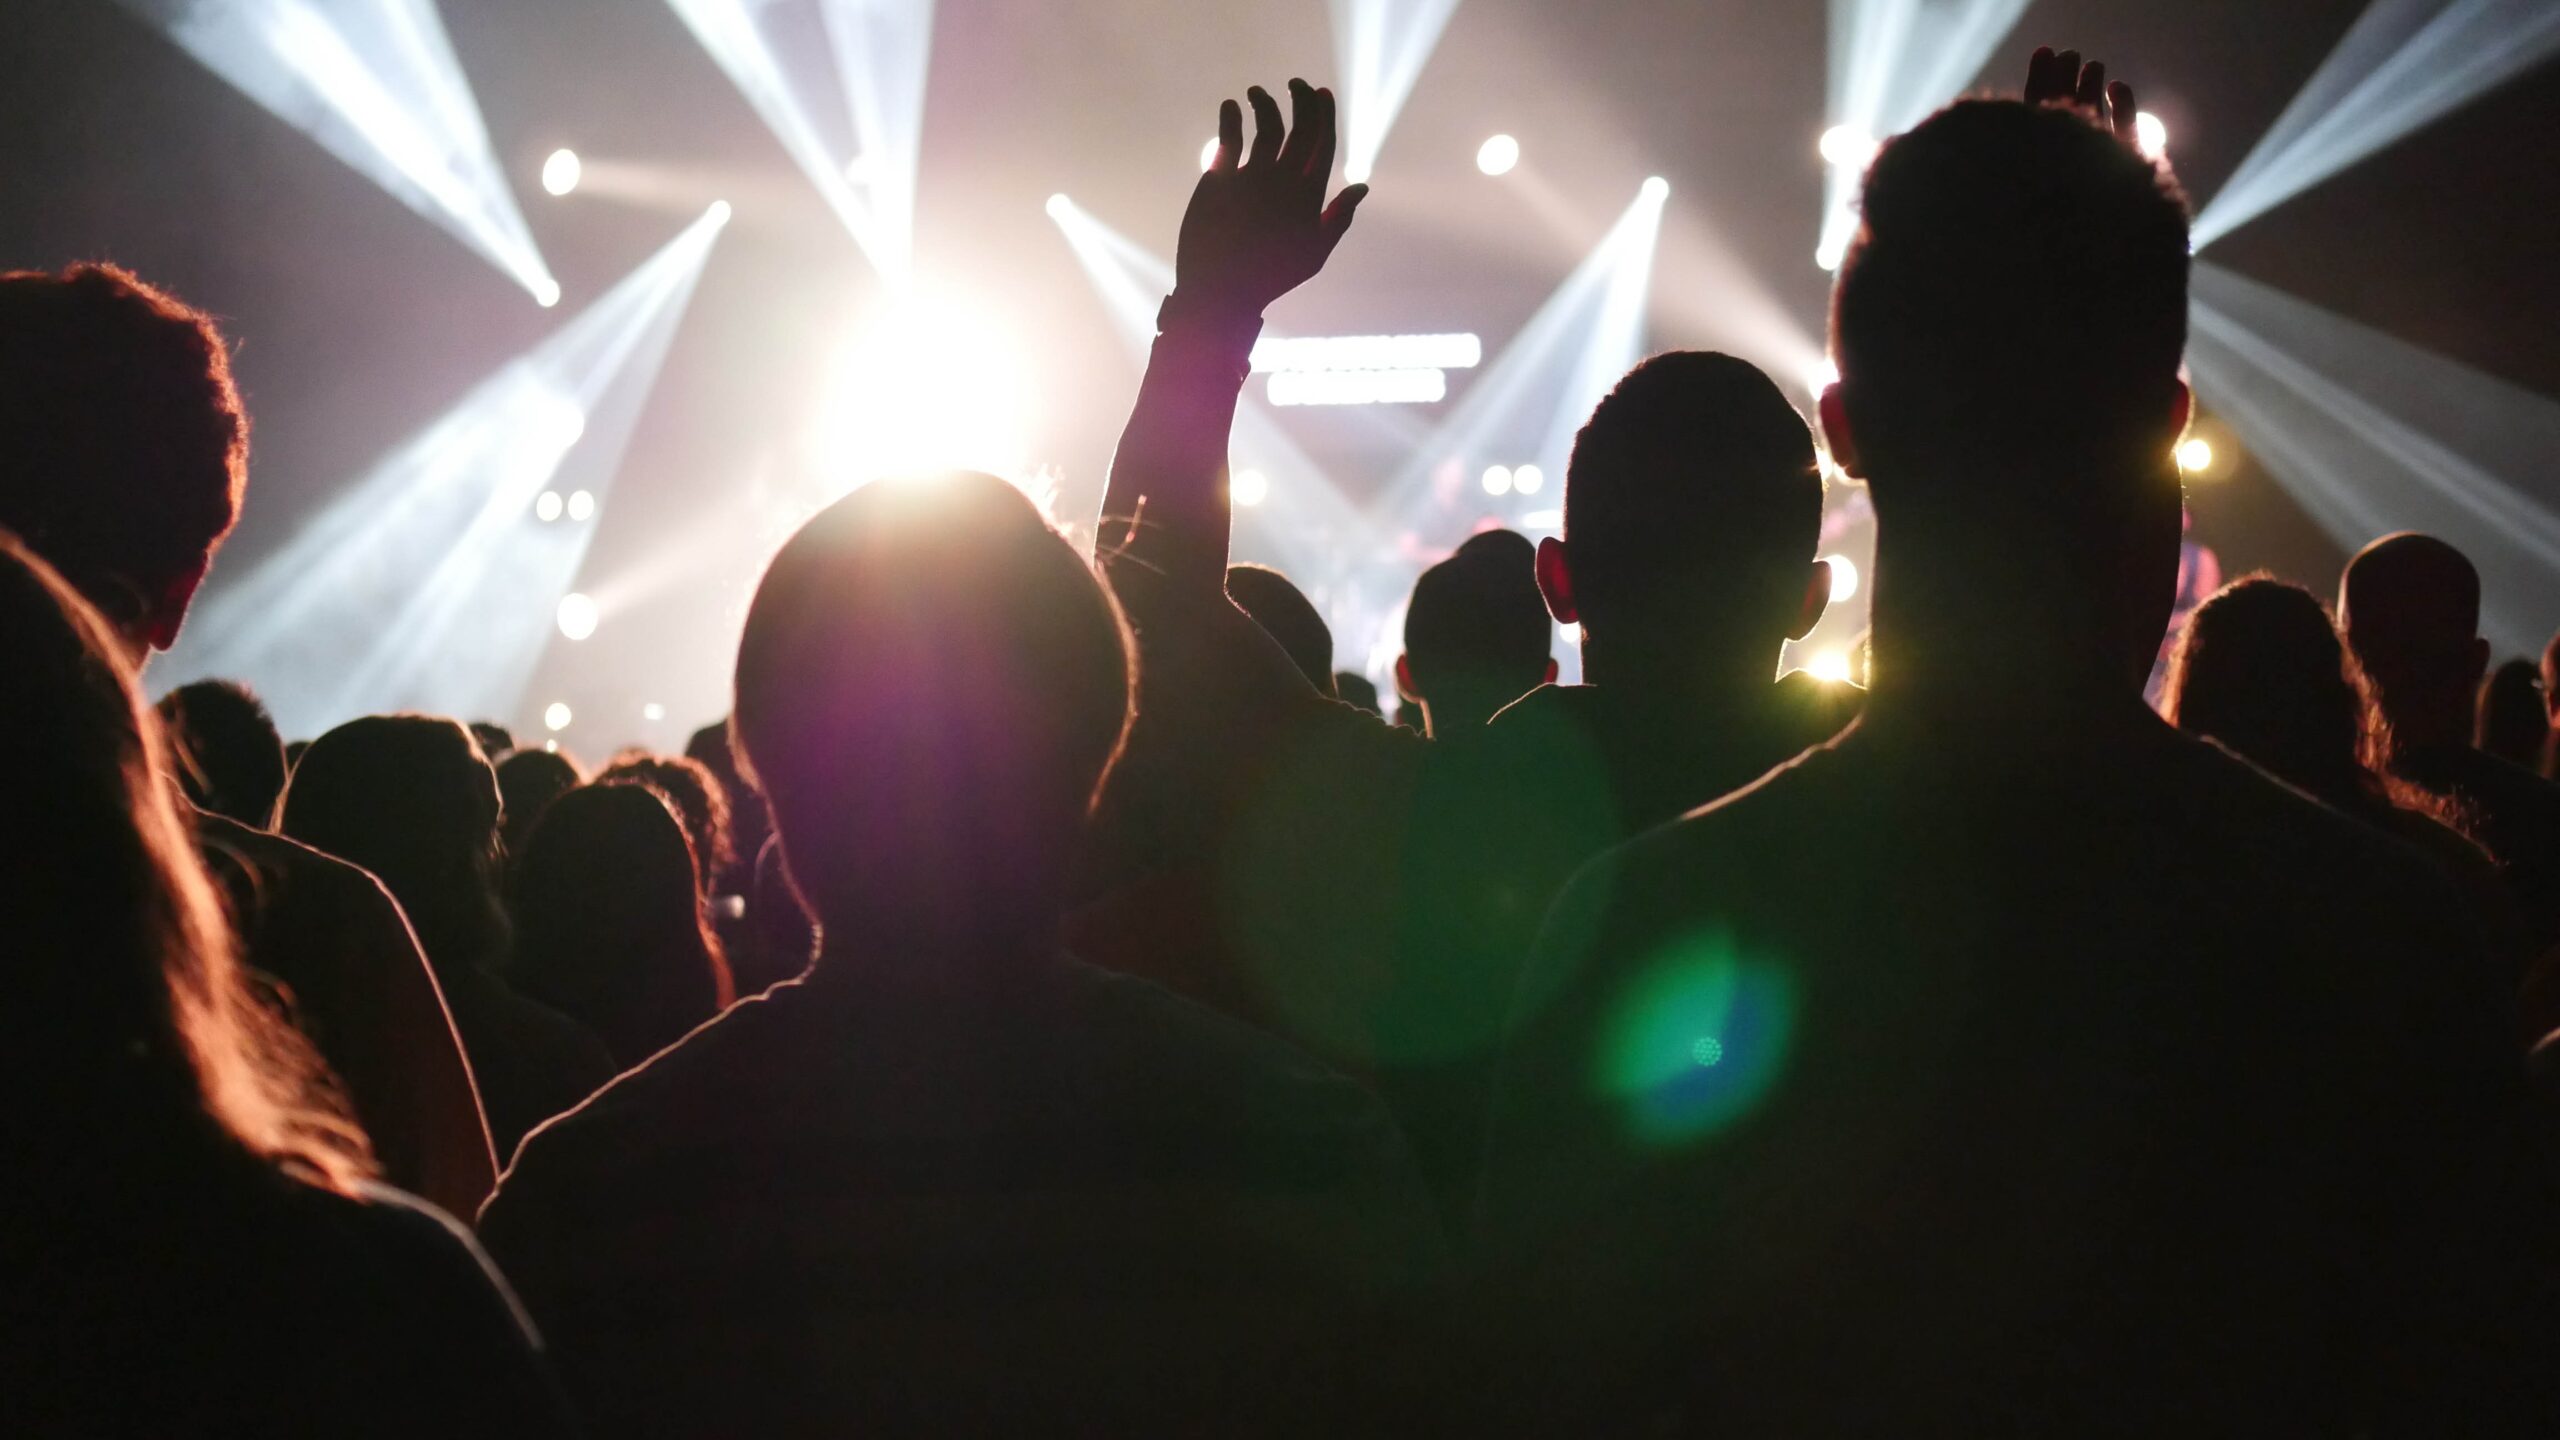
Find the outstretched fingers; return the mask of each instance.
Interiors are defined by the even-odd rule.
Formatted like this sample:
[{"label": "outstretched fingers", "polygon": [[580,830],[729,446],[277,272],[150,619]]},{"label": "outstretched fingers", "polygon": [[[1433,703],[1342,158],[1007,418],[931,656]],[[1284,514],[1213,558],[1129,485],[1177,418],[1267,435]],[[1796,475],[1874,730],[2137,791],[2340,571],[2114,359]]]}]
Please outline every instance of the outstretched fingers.
[{"label": "outstretched fingers", "polygon": [[1370,188],[1364,183],[1347,186],[1323,212],[1318,222],[1323,242],[1323,254],[1328,258],[1350,228],[1357,210],[1368,194]]},{"label": "outstretched fingers", "polygon": [[1272,164],[1280,152],[1285,135],[1285,128],[1278,105],[1270,93],[1258,86],[1248,88],[1247,99],[1254,113],[1255,131],[1247,163],[1259,166]]},{"label": "outstretched fingers", "polygon": [[1310,149],[1307,172],[1318,196],[1329,181],[1335,161],[1338,135],[1338,115],[1336,97],[1328,87],[1314,90],[1314,122],[1316,133]]},{"label": "outstretched fingers", "polygon": [[2129,84],[2119,81],[2107,86],[2108,107],[2112,126],[2118,137],[2129,144],[2139,145],[2138,118],[2139,114],[2135,94]]},{"label": "outstretched fingers", "polygon": [[1244,153],[1242,109],[1234,99],[1228,99],[1221,102],[1218,124],[1217,152],[1211,168],[1217,172],[1229,172],[1235,169]]}]

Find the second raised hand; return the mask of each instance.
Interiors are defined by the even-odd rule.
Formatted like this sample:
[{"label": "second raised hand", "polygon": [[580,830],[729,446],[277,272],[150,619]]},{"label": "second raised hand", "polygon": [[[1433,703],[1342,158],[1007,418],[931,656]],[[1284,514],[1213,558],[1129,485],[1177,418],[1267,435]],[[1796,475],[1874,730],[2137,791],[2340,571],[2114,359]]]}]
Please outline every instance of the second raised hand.
[{"label": "second raised hand", "polygon": [[1241,318],[1259,316],[1268,305],[1318,273],[1350,225],[1368,187],[1354,184],[1325,202],[1336,150],[1336,104],[1332,92],[1293,78],[1289,83],[1293,120],[1284,126],[1277,101],[1259,86],[1247,91],[1256,126],[1250,150],[1245,146],[1243,109],[1232,99],[1221,104],[1217,157],[1198,183],[1183,220],[1176,255],[1176,307]]}]

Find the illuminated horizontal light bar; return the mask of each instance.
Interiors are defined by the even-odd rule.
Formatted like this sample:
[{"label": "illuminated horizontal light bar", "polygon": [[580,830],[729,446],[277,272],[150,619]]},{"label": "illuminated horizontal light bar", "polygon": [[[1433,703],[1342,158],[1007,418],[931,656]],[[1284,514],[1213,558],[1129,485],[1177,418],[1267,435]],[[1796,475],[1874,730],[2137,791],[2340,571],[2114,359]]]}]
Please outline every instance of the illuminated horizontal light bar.
[{"label": "illuminated horizontal light bar", "polygon": [[1436,368],[1398,369],[1283,370],[1272,373],[1267,386],[1271,405],[1283,407],[1437,403],[1447,397],[1446,371]]},{"label": "illuminated horizontal light bar", "polygon": [[507,273],[546,307],[557,302],[560,290],[532,239],[494,153],[474,98],[432,0],[124,0],[125,7],[161,29],[172,41],[230,85]]},{"label": "illuminated horizontal light bar", "polygon": [[1250,360],[1255,373],[1288,372],[1325,372],[1469,369],[1481,364],[1483,351],[1480,338],[1473,334],[1427,334],[1328,337],[1266,338],[1255,344]]}]

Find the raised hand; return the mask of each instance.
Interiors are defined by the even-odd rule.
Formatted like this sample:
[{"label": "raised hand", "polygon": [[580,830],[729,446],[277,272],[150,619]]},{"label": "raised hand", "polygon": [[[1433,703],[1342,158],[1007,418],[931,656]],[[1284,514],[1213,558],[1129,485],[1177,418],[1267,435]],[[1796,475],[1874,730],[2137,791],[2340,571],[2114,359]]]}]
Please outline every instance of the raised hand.
[{"label": "raised hand", "polygon": [[1318,273],[1350,225],[1368,187],[1351,185],[1327,204],[1325,197],[1336,150],[1336,107],[1333,93],[1293,78],[1289,83],[1294,122],[1284,127],[1276,100],[1259,86],[1247,91],[1256,122],[1251,151],[1245,148],[1243,111],[1233,99],[1221,104],[1217,157],[1198,183],[1182,223],[1176,258],[1175,304],[1225,316],[1257,317],[1269,304]]},{"label": "raised hand", "polygon": [[2028,104],[2065,106],[2079,111],[2095,122],[2110,129],[2127,146],[2137,146],[2137,108],[2133,88],[2122,82],[2108,83],[2104,64],[2093,60],[2084,64],[2078,51],[2056,52],[2041,46],[2032,54],[2023,97]]}]

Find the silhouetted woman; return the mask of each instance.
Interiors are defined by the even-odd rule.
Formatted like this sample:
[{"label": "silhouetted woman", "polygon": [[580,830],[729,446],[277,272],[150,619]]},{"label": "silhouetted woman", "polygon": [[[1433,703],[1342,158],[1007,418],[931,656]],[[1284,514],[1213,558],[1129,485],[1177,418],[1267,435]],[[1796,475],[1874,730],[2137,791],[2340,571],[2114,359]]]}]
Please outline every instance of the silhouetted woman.
[{"label": "silhouetted woman", "polygon": [[635,1066],[720,1012],[735,998],[726,958],[709,921],[691,845],[669,802],[654,789],[638,783],[602,783],[575,790],[554,803],[536,826],[515,868],[516,948],[508,976],[521,991],[577,1019],[602,1038],[618,1066]]},{"label": "silhouetted woman", "polygon": [[165,742],[104,625],[48,568],[0,534],[0,746],[19,763],[0,803],[0,896],[10,983],[0,993],[0,1075],[15,1098],[1,1124],[10,1171],[0,1191],[0,1434],[528,1434],[560,1430],[558,1403],[522,1318],[464,1230],[423,1202],[371,1182],[372,1158],[312,1050],[251,992],[182,806],[166,783]]},{"label": "silhouetted woman", "polygon": [[337,727],[316,740],[295,768],[280,808],[285,835],[371,871],[401,904],[442,987],[480,1090],[493,1144],[502,1163],[530,1128],[580,1102],[617,1073],[603,1044],[575,1021],[514,992],[493,974],[505,955],[507,926],[496,890],[500,801],[494,774],[468,731],[450,719],[403,715],[366,717]]}]

